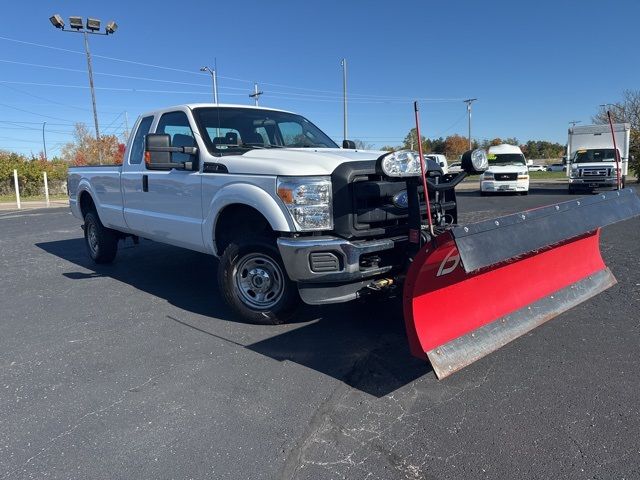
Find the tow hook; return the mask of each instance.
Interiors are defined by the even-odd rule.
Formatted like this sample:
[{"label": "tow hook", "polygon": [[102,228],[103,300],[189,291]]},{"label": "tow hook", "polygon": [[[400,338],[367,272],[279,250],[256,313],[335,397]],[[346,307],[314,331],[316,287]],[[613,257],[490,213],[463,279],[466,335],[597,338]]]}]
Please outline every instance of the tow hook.
[{"label": "tow hook", "polygon": [[394,286],[394,279],[390,278],[382,278],[374,281],[366,286],[370,289],[376,291],[380,291],[388,289]]}]

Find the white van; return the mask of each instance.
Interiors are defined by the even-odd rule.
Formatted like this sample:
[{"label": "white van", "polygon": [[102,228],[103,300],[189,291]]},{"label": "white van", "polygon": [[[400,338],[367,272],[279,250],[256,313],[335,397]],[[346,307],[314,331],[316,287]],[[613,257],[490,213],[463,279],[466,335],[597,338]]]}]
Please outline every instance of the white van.
[{"label": "white van", "polygon": [[487,155],[489,162],[489,167],[480,177],[480,189],[481,195],[504,192],[519,193],[527,196],[529,189],[529,173],[526,160],[522,152],[519,147],[513,145],[501,144],[502,145],[492,146],[488,150]]}]

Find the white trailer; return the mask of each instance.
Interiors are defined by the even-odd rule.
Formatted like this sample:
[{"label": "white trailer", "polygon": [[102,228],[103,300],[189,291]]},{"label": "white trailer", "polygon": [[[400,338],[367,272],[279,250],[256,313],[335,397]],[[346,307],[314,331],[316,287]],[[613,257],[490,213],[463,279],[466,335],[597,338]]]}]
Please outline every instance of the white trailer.
[{"label": "white trailer", "polygon": [[[568,164],[566,171],[569,181],[569,193],[573,193],[579,190],[593,190],[603,188],[617,188],[616,158],[611,130],[608,124],[598,125],[575,126],[568,129],[567,158]],[[613,124],[613,128],[620,162],[620,174],[623,187],[628,171],[630,135],[630,124],[626,123]]]}]

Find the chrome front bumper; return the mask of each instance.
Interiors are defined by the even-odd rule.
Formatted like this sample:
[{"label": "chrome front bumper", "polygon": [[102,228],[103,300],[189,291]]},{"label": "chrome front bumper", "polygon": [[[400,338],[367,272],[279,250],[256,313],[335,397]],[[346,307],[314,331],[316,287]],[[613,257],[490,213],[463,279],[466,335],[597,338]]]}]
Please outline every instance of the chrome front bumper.
[{"label": "chrome front bumper", "polygon": [[[281,237],[276,241],[284,264],[289,277],[292,281],[303,283],[334,283],[356,282],[389,272],[393,267],[392,265],[379,266],[375,265],[367,265],[365,257],[377,253],[391,250],[406,241],[406,237],[399,238],[361,241],[350,241],[336,237],[322,236],[324,237],[299,237],[295,238]],[[324,272],[319,268],[314,268],[314,258],[312,254],[320,255],[327,254],[322,258],[334,258],[338,261],[336,267]]]},{"label": "chrome front bumper", "polygon": [[529,181],[527,180],[499,181],[489,180],[483,180],[481,183],[481,190],[485,192],[512,192],[529,191]]}]

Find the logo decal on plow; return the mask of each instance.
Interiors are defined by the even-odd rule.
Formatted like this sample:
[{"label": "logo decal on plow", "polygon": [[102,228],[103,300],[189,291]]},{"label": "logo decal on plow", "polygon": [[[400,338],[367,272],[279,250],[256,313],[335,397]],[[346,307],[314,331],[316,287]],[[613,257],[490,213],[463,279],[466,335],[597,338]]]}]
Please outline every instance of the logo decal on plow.
[{"label": "logo decal on plow", "polygon": [[452,273],[460,263],[460,257],[457,248],[453,247],[445,257],[442,262],[439,268],[436,276],[438,277]]}]

